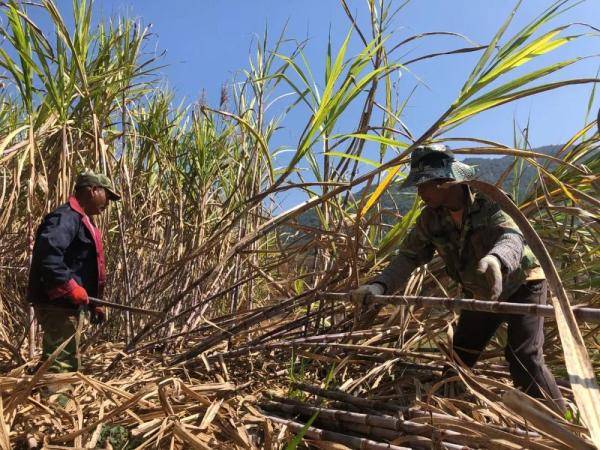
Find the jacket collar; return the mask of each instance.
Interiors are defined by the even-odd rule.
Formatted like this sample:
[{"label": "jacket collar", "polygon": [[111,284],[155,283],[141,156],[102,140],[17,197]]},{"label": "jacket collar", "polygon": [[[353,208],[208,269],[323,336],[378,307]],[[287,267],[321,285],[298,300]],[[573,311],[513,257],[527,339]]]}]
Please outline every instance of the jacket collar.
[{"label": "jacket collar", "polygon": [[87,217],[82,207],[74,195],[71,195],[68,200],[70,207],[75,211],[84,217]]},{"label": "jacket collar", "polygon": [[470,211],[473,207],[475,204],[476,197],[476,193],[468,186],[464,185],[466,189],[465,200],[466,203],[465,208],[466,211]]}]

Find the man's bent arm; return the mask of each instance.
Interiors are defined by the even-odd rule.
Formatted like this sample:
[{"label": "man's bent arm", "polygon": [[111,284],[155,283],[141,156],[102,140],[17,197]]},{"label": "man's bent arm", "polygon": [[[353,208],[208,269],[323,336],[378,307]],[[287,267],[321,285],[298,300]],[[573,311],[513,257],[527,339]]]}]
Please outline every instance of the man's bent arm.
[{"label": "man's bent arm", "polygon": [[518,269],[521,263],[524,247],[524,239],[522,233],[512,219],[505,213],[501,209],[492,216],[490,226],[501,228],[501,233],[489,253],[497,257],[501,261],[504,273],[510,273]]},{"label": "man's bent arm", "polygon": [[414,270],[418,267],[425,264],[431,260],[434,252],[434,248],[427,236],[424,225],[424,221],[421,215],[417,220],[415,226],[409,233],[400,246],[399,253],[382,273],[371,282],[381,283],[385,288],[385,294],[392,294],[402,288]]}]

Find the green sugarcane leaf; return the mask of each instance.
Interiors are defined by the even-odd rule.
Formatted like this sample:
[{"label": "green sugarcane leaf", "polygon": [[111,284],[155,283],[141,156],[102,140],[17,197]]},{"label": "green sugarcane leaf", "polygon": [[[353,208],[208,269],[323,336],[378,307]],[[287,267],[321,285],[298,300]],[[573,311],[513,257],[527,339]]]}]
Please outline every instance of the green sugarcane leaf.
[{"label": "green sugarcane leaf", "polygon": [[345,153],[341,152],[333,152],[325,152],[324,155],[337,157],[349,159],[357,161],[374,167],[378,167],[382,164],[367,158],[352,154]]}]

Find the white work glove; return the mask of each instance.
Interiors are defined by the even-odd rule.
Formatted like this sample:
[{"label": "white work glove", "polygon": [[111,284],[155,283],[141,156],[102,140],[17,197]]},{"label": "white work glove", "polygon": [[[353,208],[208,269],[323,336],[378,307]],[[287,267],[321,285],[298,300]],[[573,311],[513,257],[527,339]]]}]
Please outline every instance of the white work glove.
[{"label": "white work glove", "polygon": [[367,296],[372,295],[382,295],[385,289],[383,285],[378,283],[373,283],[360,286],[357,289],[350,291],[353,303],[358,307],[362,307]]},{"label": "white work glove", "polygon": [[479,261],[477,271],[483,274],[485,274],[489,284],[490,290],[490,300],[495,301],[499,299],[503,289],[502,266],[501,262],[495,255],[487,255]]}]

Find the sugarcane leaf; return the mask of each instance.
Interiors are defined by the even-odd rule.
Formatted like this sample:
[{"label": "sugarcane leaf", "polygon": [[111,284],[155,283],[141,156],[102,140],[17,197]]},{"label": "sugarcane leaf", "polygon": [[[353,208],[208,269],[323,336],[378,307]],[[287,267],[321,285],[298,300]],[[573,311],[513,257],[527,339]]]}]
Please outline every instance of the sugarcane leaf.
[{"label": "sugarcane leaf", "polygon": [[[512,37],[512,38],[498,50],[497,56],[497,60],[502,60],[507,55],[513,52],[521,46],[525,42],[543,25],[560,13],[571,8],[565,8],[565,10],[559,12],[560,7],[570,2],[572,0],[559,0],[549,7],[535,19]],[[581,2],[576,2],[572,7]]]},{"label": "sugarcane leaf", "polygon": [[346,135],[349,137],[351,137],[365,140],[378,143],[384,145],[405,149],[409,147],[409,144],[389,138],[384,137],[370,134],[357,133]]},{"label": "sugarcane leaf", "polygon": [[384,236],[380,241],[377,252],[369,257],[370,262],[374,261],[375,257],[380,258],[384,258],[389,255],[395,246],[403,239],[414,224],[420,213],[422,203],[419,197],[413,194],[414,196],[414,200],[410,210],[397,222],[393,226]]},{"label": "sugarcane leaf", "polygon": [[309,419],[307,422],[299,431],[290,442],[286,445],[285,450],[296,450],[298,446],[302,441],[306,433],[313,423],[317,418],[320,412],[316,411]]},{"label": "sugarcane leaf", "polygon": [[357,161],[374,167],[378,167],[382,164],[378,162],[364,157],[362,157],[357,155],[340,152],[332,152],[325,152],[324,154],[328,156],[334,156],[342,158],[345,158]]},{"label": "sugarcane leaf", "polygon": [[6,148],[12,141],[15,137],[21,133],[29,128],[29,125],[24,125],[18,128],[17,128],[9,133],[4,138],[0,143],[0,155],[1,157],[4,152]]},{"label": "sugarcane leaf", "polygon": [[480,101],[476,100],[459,109],[457,113],[450,116],[443,124],[444,127],[455,124],[478,113],[492,108],[507,103],[541,93],[561,88],[567,86],[579,84],[600,83],[600,79],[592,78],[594,79],[575,79],[545,84],[517,91],[507,95]]},{"label": "sugarcane leaf", "polygon": [[496,33],[492,40],[490,42],[486,50],[481,57],[462,88],[458,97],[457,104],[461,104],[462,100],[470,96],[469,92],[472,86],[478,78],[481,73],[492,56],[492,55],[495,50],[498,43],[506,31],[521,4],[523,0],[519,0],[515,7],[513,9],[511,13]]},{"label": "sugarcane leaf", "polygon": [[361,210],[360,215],[366,214],[369,210],[379,199],[393,181],[400,169],[400,166],[396,166],[389,169],[383,181],[379,184],[375,190],[369,197],[367,201]]},{"label": "sugarcane leaf", "polygon": [[520,66],[535,58],[558,48],[568,42],[576,38],[576,36],[572,36],[554,39],[565,27],[561,27],[547,33],[514,54],[509,54],[497,65],[489,70],[478,80],[473,89],[474,93],[493,81],[500,76],[515,68]]}]

